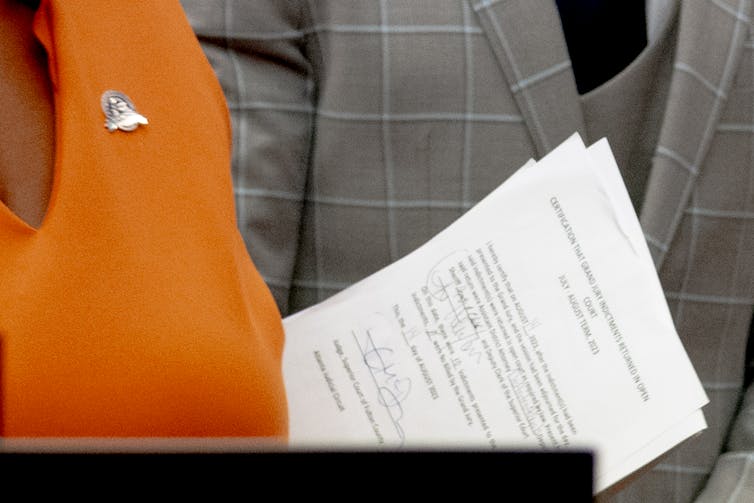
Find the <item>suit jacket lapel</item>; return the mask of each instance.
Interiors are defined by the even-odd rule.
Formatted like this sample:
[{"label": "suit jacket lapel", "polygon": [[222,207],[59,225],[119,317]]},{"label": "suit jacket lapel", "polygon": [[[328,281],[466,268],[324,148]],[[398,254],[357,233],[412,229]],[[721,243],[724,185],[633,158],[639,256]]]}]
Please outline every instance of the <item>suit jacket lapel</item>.
[{"label": "suit jacket lapel", "polygon": [[681,2],[679,37],[669,94],[664,118],[641,213],[641,222],[657,268],[661,267],[695,186],[739,62],[748,26],[751,0],[691,0]]},{"label": "suit jacket lapel", "polygon": [[573,133],[578,131],[585,138],[584,119],[557,7],[555,1],[527,0],[469,0],[501,66],[531,134],[539,156],[544,155]]}]

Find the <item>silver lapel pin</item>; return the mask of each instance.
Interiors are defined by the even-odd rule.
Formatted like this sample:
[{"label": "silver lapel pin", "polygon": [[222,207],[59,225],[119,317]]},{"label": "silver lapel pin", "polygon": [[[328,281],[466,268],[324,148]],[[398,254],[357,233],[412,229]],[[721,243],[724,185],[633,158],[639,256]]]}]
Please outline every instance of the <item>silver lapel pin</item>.
[{"label": "silver lapel pin", "polygon": [[119,129],[123,131],[132,131],[142,125],[148,125],[148,119],[137,112],[130,98],[124,94],[117,91],[109,90],[104,92],[101,98],[101,107],[106,117],[105,126],[111,133]]}]

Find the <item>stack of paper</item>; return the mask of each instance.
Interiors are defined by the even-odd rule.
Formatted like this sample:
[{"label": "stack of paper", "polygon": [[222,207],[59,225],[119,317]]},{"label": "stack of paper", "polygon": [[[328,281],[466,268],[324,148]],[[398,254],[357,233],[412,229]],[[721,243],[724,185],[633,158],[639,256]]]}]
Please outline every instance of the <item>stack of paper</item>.
[{"label": "stack of paper", "polygon": [[477,205],[418,250],[325,301],[285,319],[284,371],[290,406],[291,447],[312,448],[494,448],[593,449],[596,458],[595,491],[601,491],[707,426],[700,408],[708,401],[676,332],[641,229],[606,139],[587,148],[576,134],[538,162],[531,161]]}]

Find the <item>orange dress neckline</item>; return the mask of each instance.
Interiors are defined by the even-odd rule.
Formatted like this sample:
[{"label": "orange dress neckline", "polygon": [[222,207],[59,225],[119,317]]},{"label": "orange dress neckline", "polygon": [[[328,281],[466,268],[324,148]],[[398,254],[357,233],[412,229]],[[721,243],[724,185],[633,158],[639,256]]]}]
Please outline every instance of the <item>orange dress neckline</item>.
[{"label": "orange dress neckline", "polygon": [[[143,0],[139,2],[42,0],[34,29],[48,52],[56,115],[55,173],[47,214],[38,230],[28,225],[3,205],[0,210],[0,434],[9,437],[252,437],[287,439],[287,407],[281,367],[284,338],[280,313],[248,254],[236,225],[230,168],[231,137],[229,116],[223,93],[177,0]],[[108,131],[99,101],[106,90],[125,92],[150,122],[132,131]]]}]

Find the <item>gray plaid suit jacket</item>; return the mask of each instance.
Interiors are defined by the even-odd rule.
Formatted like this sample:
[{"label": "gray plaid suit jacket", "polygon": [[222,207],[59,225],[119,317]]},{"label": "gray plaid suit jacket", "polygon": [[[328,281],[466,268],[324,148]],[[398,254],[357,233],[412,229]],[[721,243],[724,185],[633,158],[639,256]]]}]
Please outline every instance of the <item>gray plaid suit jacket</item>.
[{"label": "gray plaid suit jacket", "polygon": [[[234,126],[234,172],[239,224],[255,263],[270,286],[284,315],[323,299],[420,246],[498,185],[530,158],[539,158],[576,130],[590,143],[576,87],[554,0],[183,0],[184,7],[226,92]],[[628,158],[651,157],[651,167],[640,218],[680,335],[712,402],[704,409],[710,429],[671,452],[614,498],[623,501],[754,501],[753,413],[745,408],[731,437],[730,432],[742,394],[746,346],[754,302],[754,45],[751,22],[751,0],[677,0],[668,73],[659,72],[645,101],[635,101],[636,110],[662,106],[656,144],[647,152],[629,152]]]}]

